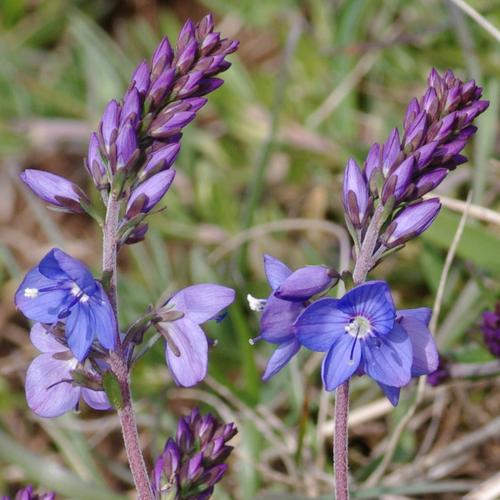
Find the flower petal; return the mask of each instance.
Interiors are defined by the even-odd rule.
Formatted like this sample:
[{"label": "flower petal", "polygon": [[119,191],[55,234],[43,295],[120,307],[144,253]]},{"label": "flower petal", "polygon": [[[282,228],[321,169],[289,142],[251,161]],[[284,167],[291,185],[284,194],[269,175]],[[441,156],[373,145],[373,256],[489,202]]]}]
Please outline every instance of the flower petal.
[{"label": "flower petal", "polygon": [[47,330],[41,323],[35,323],[32,327],[30,333],[30,339],[33,345],[40,351],[44,353],[52,353],[63,352],[68,351],[67,347],[62,344],[56,340],[56,337],[49,332]]},{"label": "flower petal", "polygon": [[221,311],[227,307],[234,301],[235,293],[233,289],[213,284],[199,284],[185,288],[174,294],[168,302],[168,305],[173,305],[176,311],[182,312],[192,321],[199,324],[214,318]]},{"label": "flower petal", "polygon": [[107,295],[101,285],[98,283],[97,291],[91,299],[89,303],[90,305],[90,311],[93,317],[94,329],[94,333],[103,347],[107,349],[113,349],[115,345],[116,323],[114,312],[110,303]]},{"label": "flower petal", "polygon": [[193,386],[199,382],[205,377],[207,372],[208,352],[208,344],[207,339],[202,329],[195,323],[187,318],[183,318],[167,324],[168,333],[179,351],[178,357],[167,344],[166,349],[166,360],[175,381],[178,385],[189,387]]},{"label": "flower petal", "polygon": [[73,307],[70,314],[67,319],[66,326],[66,335],[68,346],[75,357],[80,361],[84,360],[94,339],[96,324],[88,302],[84,303],[79,302]]},{"label": "flower petal", "polygon": [[325,266],[318,265],[301,267],[295,271],[281,283],[275,291],[275,295],[280,299],[293,301],[302,302],[319,293],[329,288],[334,281],[334,277],[331,270]]},{"label": "flower petal", "polygon": [[397,310],[397,318],[404,317],[411,317],[427,325],[429,324],[432,314],[432,309],[425,307],[411,309],[407,309]]},{"label": "flower petal", "polygon": [[412,354],[412,346],[407,332],[396,322],[392,331],[385,335],[367,337],[363,344],[363,352],[364,370],[373,379],[384,384],[395,387],[401,387],[409,383],[411,376]]},{"label": "flower petal", "polygon": [[81,388],[81,394],[83,398],[87,405],[94,409],[99,410],[107,410],[112,409],[105,391],[99,391],[93,390],[86,388]]},{"label": "flower petal", "polygon": [[339,301],[332,298],[323,298],[309,305],[297,319],[294,326],[295,332],[301,344],[313,351],[325,352],[329,350],[334,343],[345,333],[345,326],[350,322],[350,317],[337,307]]},{"label": "flower petal", "polygon": [[425,323],[416,318],[416,316],[400,311],[402,315],[400,323],[409,336],[413,352],[413,361],[411,371],[413,377],[429,374],[437,370],[439,363],[439,355],[432,335]]},{"label": "flower petal", "polygon": [[282,262],[276,258],[266,254],[264,256],[264,263],[265,273],[268,281],[272,289],[274,290],[287,278],[292,274],[292,271]]},{"label": "flower petal", "polygon": [[292,339],[279,345],[268,361],[265,371],[262,377],[263,382],[268,380],[282,369],[298,351],[300,348],[300,343],[296,339]]},{"label": "flower petal", "polygon": [[271,295],[267,301],[262,314],[260,325],[260,336],[265,340],[272,343],[280,343],[289,340],[294,337],[293,324],[302,311],[304,307],[301,303],[285,301]]},{"label": "flower petal", "polygon": [[395,318],[395,309],[387,283],[383,281],[370,281],[355,287],[339,300],[338,308],[353,317],[359,315],[366,317],[370,322],[373,330],[380,335],[384,335],[388,333],[392,330]]},{"label": "flower petal", "polygon": [[322,368],[322,379],[326,391],[333,391],[355,373],[361,361],[361,346],[359,341],[355,341],[355,338],[348,334],[344,334],[330,349],[323,361]]},{"label": "flower petal", "polygon": [[400,392],[400,388],[398,387],[394,387],[383,384],[379,382],[377,382],[379,386],[382,390],[393,406],[397,406],[398,402],[399,402]]},{"label": "flower petal", "polygon": [[56,286],[55,282],[40,273],[37,267],[29,271],[16,292],[15,299],[16,306],[20,309],[23,314],[30,319],[44,323],[53,323],[57,321],[59,312],[62,305],[67,297],[67,291],[58,289],[42,292],[40,290]]},{"label": "flower petal", "polygon": [[80,395],[80,387],[73,387],[71,383],[61,381],[72,379],[70,371],[76,368],[77,362],[75,359],[65,361],[56,359],[50,354],[46,353],[38,356],[33,360],[28,369],[26,377],[25,389],[28,405],[33,412],[42,417],[51,418],[59,416],[75,408],[78,402]]}]

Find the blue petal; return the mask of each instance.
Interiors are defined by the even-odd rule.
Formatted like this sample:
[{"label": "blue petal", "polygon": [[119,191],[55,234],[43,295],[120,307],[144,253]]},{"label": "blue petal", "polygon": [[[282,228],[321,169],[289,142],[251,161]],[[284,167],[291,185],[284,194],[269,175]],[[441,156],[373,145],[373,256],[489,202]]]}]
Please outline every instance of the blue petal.
[{"label": "blue petal", "polygon": [[272,289],[275,290],[292,272],[284,263],[277,259],[271,256],[266,254],[264,257],[264,261],[265,273],[268,281]]},{"label": "blue petal", "polygon": [[311,297],[329,288],[333,281],[330,269],[324,266],[317,265],[313,266],[306,266],[296,270],[281,283],[275,291],[275,295],[279,298],[286,300],[297,301],[301,302],[307,300]]},{"label": "blue petal", "polygon": [[70,280],[74,282],[83,290],[88,294],[92,294],[95,289],[95,281],[89,269],[80,261],[76,259],[59,249],[54,248],[43,258],[39,265],[40,272],[47,277],[57,281],[66,280]]},{"label": "blue petal", "polygon": [[106,293],[100,284],[98,284],[97,292],[90,300],[90,312],[93,318],[94,332],[102,346],[107,349],[114,349],[117,329],[115,315]]},{"label": "blue petal", "polygon": [[394,387],[383,384],[379,382],[378,383],[378,384],[390,402],[393,406],[397,406],[397,405],[399,401],[400,393],[400,388],[398,387]]},{"label": "blue petal", "polygon": [[322,378],[324,386],[327,391],[333,391],[340,385],[353,375],[357,370],[361,360],[361,349],[360,342],[355,340],[351,335],[345,334],[332,346],[323,361],[322,368]]},{"label": "blue petal", "polygon": [[184,288],[172,296],[167,305],[173,305],[175,310],[183,313],[192,321],[199,324],[214,318],[234,301],[235,293],[233,289],[215,284],[199,284]]},{"label": "blue petal", "polygon": [[399,311],[400,317],[400,323],[409,336],[413,352],[413,361],[411,371],[413,377],[429,374],[437,370],[439,363],[439,355],[433,337],[426,324],[417,318],[423,315],[409,313],[406,311]]},{"label": "blue petal", "polygon": [[67,290],[56,289],[51,291],[39,292],[42,289],[57,286],[57,283],[41,274],[35,266],[26,276],[16,292],[15,299],[16,306],[21,310],[24,315],[30,319],[44,323],[53,323],[57,321],[59,312],[68,295]]},{"label": "blue petal", "polygon": [[412,346],[408,335],[404,329],[396,322],[392,331],[385,335],[368,337],[363,342],[363,352],[364,372],[378,382],[395,387],[401,387],[409,383],[411,376],[412,354]]},{"label": "blue petal", "polygon": [[66,380],[71,380],[71,370],[75,369],[77,365],[76,359],[66,360],[61,360],[53,358],[52,354],[46,353],[38,356],[33,360],[28,369],[26,377],[25,388],[28,405],[33,412],[42,417],[51,418],[59,416],[75,408],[78,402],[80,395],[80,387],[75,387],[69,382],[63,382]]},{"label": "blue petal", "polygon": [[66,352],[68,351],[67,347],[58,341],[54,335],[47,331],[47,329],[40,323],[35,323],[32,327],[30,333],[30,339],[33,345],[40,351],[44,353],[55,353]]},{"label": "blue petal", "polygon": [[388,285],[383,281],[371,281],[360,285],[349,291],[345,296],[340,299],[338,306],[341,310],[353,317],[359,315],[363,316],[370,321],[373,331],[380,335],[384,335],[390,332],[393,327],[396,314],[394,306]]},{"label": "blue petal", "polygon": [[423,307],[419,308],[411,309],[407,309],[397,310],[397,318],[404,317],[411,317],[416,319],[427,325],[429,324],[432,315],[432,311],[430,308]]},{"label": "blue petal", "polygon": [[282,369],[298,351],[300,348],[300,344],[295,338],[279,345],[270,358],[268,362],[262,378],[263,382],[268,380]]},{"label": "blue petal", "polygon": [[272,295],[268,299],[261,318],[260,329],[260,336],[265,340],[272,343],[280,343],[289,340],[294,337],[293,324],[304,307],[301,303],[286,301],[279,299]]},{"label": "blue petal", "polygon": [[301,344],[313,351],[326,352],[345,332],[345,326],[350,322],[350,317],[337,308],[338,300],[331,298],[323,298],[308,306],[298,318],[295,324],[295,332]]},{"label": "blue petal", "polygon": [[180,353],[174,353],[167,343],[166,348],[166,360],[172,375],[177,385],[188,387],[193,386],[202,380],[206,376],[208,360],[208,343],[205,335],[203,331],[197,324],[186,318],[182,318],[166,325],[169,335]]},{"label": "blue petal", "polygon": [[91,312],[89,302],[85,303],[79,302],[71,310],[66,322],[66,334],[68,346],[75,357],[80,361],[84,360],[94,339],[96,331],[96,326],[95,321]]},{"label": "blue petal", "polygon": [[87,405],[94,409],[99,410],[106,410],[111,409],[111,405],[105,392],[101,391],[92,390],[87,388],[82,388],[81,393],[82,396]]}]

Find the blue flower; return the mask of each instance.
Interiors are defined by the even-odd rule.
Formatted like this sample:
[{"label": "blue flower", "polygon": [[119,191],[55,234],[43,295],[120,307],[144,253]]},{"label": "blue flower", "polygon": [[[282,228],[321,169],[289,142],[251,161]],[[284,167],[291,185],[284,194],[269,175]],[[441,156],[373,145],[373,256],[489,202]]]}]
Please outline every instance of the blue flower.
[{"label": "blue flower", "polygon": [[313,296],[326,290],[335,284],[339,276],[328,267],[316,265],[303,267],[293,272],[283,263],[270,255],[264,255],[264,264],[266,275],[272,291],[267,300],[260,301],[249,296],[250,308],[263,310],[260,325],[260,334],[253,341],[262,339],[278,346],[269,360],[262,378],[264,382],[280,371],[300,349],[300,344],[294,332],[293,325],[298,316],[305,308],[309,299]]},{"label": "blue flower", "polygon": [[438,360],[437,350],[427,326],[431,312],[426,308],[396,311],[388,285],[381,281],[371,281],[353,288],[339,300],[331,298],[320,299],[309,306],[295,321],[295,332],[300,343],[312,351],[327,352],[322,365],[322,378],[326,390],[332,391],[355,374],[367,374],[379,384],[394,405],[398,402],[400,387],[407,385],[413,377],[429,373],[435,370]]},{"label": "blue flower", "polygon": [[15,294],[15,304],[28,319],[51,325],[64,321],[67,343],[77,360],[82,361],[86,356],[95,337],[105,349],[113,349],[116,331],[115,315],[102,285],[95,280],[86,266],[59,249],[52,249],[41,261],[38,266],[29,271]]}]

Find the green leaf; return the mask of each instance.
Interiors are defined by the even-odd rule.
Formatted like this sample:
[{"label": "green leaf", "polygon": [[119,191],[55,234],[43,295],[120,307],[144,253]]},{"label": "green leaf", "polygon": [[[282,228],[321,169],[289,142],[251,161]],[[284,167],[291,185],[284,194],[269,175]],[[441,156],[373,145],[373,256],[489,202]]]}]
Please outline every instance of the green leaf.
[{"label": "green leaf", "polygon": [[110,402],[113,407],[117,410],[121,409],[123,404],[119,383],[115,375],[112,372],[108,371],[103,375],[103,387]]}]

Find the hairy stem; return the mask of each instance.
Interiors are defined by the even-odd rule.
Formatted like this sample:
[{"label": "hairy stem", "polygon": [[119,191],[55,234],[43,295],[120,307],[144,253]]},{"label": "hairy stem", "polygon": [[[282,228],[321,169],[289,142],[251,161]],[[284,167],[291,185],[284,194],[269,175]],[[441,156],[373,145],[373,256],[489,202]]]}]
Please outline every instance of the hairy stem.
[{"label": "hairy stem", "polygon": [[[147,471],[140,444],[130,388],[129,372],[126,357],[119,338],[119,328],[117,328],[116,336],[117,342],[117,350],[110,352],[109,363],[120,387],[121,399],[121,405],[118,411],[125,447],[130,467],[138,495],[140,500],[154,500]],[[120,205],[116,196],[112,193],[108,200],[106,217],[103,232],[103,274],[108,284],[107,289],[110,301],[114,310],[118,326],[117,281],[117,235]]]},{"label": "hairy stem", "polygon": [[[337,388],[336,392],[335,413],[335,423],[333,445],[334,459],[335,481],[336,500],[346,500],[349,498],[348,479],[348,424],[349,402],[349,379]],[[353,273],[353,279],[355,286],[364,282],[368,273],[373,266],[374,262],[373,256],[378,241],[380,230],[384,221],[384,207],[380,204],[375,210],[359,249]]]}]

